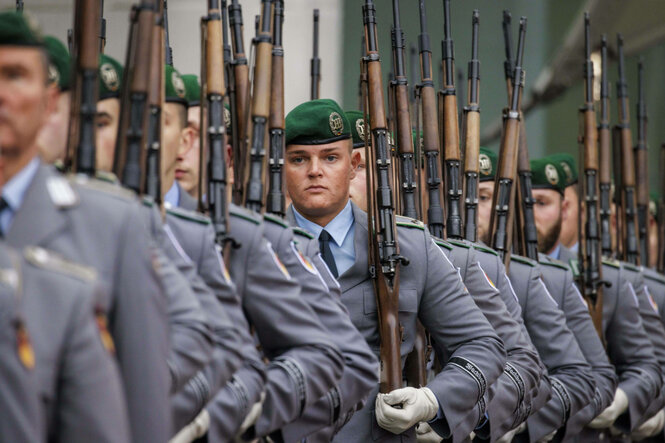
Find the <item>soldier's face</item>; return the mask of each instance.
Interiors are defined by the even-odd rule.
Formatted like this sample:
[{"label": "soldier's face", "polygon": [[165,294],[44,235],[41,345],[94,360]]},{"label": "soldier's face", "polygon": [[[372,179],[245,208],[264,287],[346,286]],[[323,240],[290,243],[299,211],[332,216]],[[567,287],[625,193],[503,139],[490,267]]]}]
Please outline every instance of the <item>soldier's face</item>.
[{"label": "soldier's face", "polygon": [[490,244],[489,232],[489,228],[492,206],[492,202],[494,187],[494,180],[486,181],[479,182],[478,199],[478,238],[487,244]]},{"label": "soldier's face", "polygon": [[97,103],[96,127],[96,169],[102,171],[111,172],[113,163],[119,120],[120,100],[116,98],[108,98]]},{"label": "soldier's face", "polygon": [[165,103],[162,111],[164,117],[163,121],[161,161],[163,187],[167,190],[171,187],[175,178],[175,170],[177,155],[180,148],[181,144],[186,143],[184,139],[184,131],[186,123],[186,113],[183,105],[176,103]]},{"label": "soldier's face", "polygon": [[534,215],[538,236],[538,247],[539,251],[546,254],[551,252],[557,244],[561,230],[562,218],[562,210],[563,198],[561,194],[556,191],[548,189],[533,189],[532,194],[535,202],[534,207]]},{"label": "soldier's face", "polygon": [[[36,140],[39,131],[54,108],[57,94],[57,86],[47,84],[47,77],[45,59],[41,50],[34,48],[7,46],[0,46],[0,146],[6,165],[17,162],[21,164],[16,166],[21,168],[31,160],[38,152]],[[7,170],[9,176],[4,177],[8,180],[13,173]]]},{"label": "soldier's face", "polygon": [[366,173],[365,150],[364,148],[357,148],[353,150],[354,154],[357,152],[359,156],[359,161],[356,170],[355,177],[351,180],[349,196],[354,203],[362,210],[367,211],[367,194]]},{"label": "soldier's face", "polygon": [[571,247],[578,242],[578,224],[579,202],[575,184],[570,186],[566,187],[564,195],[564,204],[566,209],[563,213],[561,233],[560,234],[559,239],[562,244],[567,247]]},{"label": "soldier's face", "polygon": [[286,147],[285,166],[286,185],[293,204],[300,213],[323,226],[343,209],[349,198],[349,191],[351,180],[356,176],[356,169],[360,159],[360,153],[352,153],[351,146],[351,139],[320,145],[290,145]]},{"label": "soldier's face", "polygon": [[41,129],[38,136],[37,142],[41,159],[45,162],[51,164],[58,160],[64,160],[67,143],[70,112],[70,103],[71,99],[69,91],[65,91],[58,94],[55,108],[48,118],[45,124]]},{"label": "soldier's face", "polygon": [[199,174],[199,152],[200,140],[198,136],[200,125],[200,107],[188,107],[187,122],[187,127],[191,129],[195,136],[186,138],[183,143],[178,152],[175,173],[175,177],[184,190],[194,197],[197,197]]}]

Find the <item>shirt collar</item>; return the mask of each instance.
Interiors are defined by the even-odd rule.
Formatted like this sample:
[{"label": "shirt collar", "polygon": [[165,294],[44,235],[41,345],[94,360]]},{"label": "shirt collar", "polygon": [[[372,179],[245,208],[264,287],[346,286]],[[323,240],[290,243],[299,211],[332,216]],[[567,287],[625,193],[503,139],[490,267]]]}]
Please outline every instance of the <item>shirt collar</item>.
[{"label": "shirt collar", "polygon": [[343,209],[324,227],[308,220],[297,211],[295,207],[292,207],[297,224],[301,227],[309,231],[317,237],[318,237],[324,228],[331,236],[337,245],[341,246],[354,222],[354,217],[350,199]]},{"label": "shirt collar", "polygon": [[548,256],[557,260],[561,259],[560,258],[561,252],[561,244],[559,243],[558,242],[556,247],[551,253],[547,254]]},{"label": "shirt collar", "polygon": [[178,207],[180,198],[180,190],[177,184],[177,180],[176,182],[175,179],[171,187],[164,196],[164,201],[169,204],[173,207]]},{"label": "shirt collar", "polygon": [[2,188],[2,196],[5,200],[11,210],[16,211],[22,204],[25,194],[35,175],[39,167],[40,163],[39,159],[35,157],[20,171],[9,180],[5,184]]}]

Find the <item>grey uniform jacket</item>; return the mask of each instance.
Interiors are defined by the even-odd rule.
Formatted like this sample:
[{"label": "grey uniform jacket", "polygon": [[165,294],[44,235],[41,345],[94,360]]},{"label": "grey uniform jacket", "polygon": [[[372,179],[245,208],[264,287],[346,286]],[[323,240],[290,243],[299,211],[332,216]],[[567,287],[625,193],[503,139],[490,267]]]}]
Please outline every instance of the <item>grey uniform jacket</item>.
[{"label": "grey uniform jacket", "polygon": [[[203,307],[212,324],[215,337],[215,348],[212,361],[204,370],[197,374],[173,400],[173,409],[174,431],[180,429],[194,418],[217,393],[221,389],[230,382],[234,372],[242,366],[253,369],[257,373],[259,382],[263,379],[263,364],[253,341],[234,286],[229,277],[222,259],[214,240],[215,235],[209,218],[177,208],[169,208],[166,212],[166,223],[165,232],[177,249],[182,262],[189,265],[186,274],[190,282],[196,286],[204,285],[206,291],[197,290]],[[247,406],[239,403],[235,405],[241,410]],[[226,392],[233,398],[237,398],[230,392]]]},{"label": "grey uniform jacket", "polygon": [[[335,278],[326,281],[321,273],[331,275],[319,255],[318,242],[309,233],[297,227],[298,239],[285,221],[273,215],[265,214],[264,219],[264,237],[270,242],[288,271],[301,285],[301,295],[315,313],[344,357],[344,371],[339,382],[324,396],[306,408],[303,415],[283,428],[280,437],[286,442],[297,441],[325,427],[330,429],[308,438],[309,442],[323,439],[326,435],[329,441],[331,432],[345,423],[355,411],[363,406],[370,391],[377,383],[378,361],[363,338],[353,324],[346,309],[341,302],[341,292]],[[257,433],[263,433],[261,418],[257,424]],[[320,273],[317,265],[323,268]]]},{"label": "grey uniform jacket", "polygon": [[[39,396],[45,432],[42,438],[49,441],[74,442],[126,442],[130,440],[128,419],[121,380],[110,341],[103,345],[101,334],[109,334],[106,330],[101,331],[95,318],[96,288],[96,276],[94,270],[67,262],[41,248],[29,247],[24,250],[19,273],[20,277],[21,307],[34,351]],[[0,250],[0,267],[10,266],[12,259],[7,247]],[[10,253],[15,257],[20,257],[19,253]]]},{"label": "grey uniform jacket", "polygon": [[618,382],[614,367],[610,362],[592,322],[586,303],[575,285],[573,273],[567,265],[541,253],[539,257],[543,280],[553,298],[564,313],[567,325],[573,333],[587,361],[591,365],[596,386],[593,401],[578,413],[570,417],[566,429],[566,436],[571,437],[577,435],[585,425],[612,403]]},{"label": "grey uniform jacket", "polygon": [[[343,369],[343,361],[341,353],[334,344],[312,310],[300,296],[300,286],[289,274],[270,245],[263,237],[262,219],[256,214],[231,204],[229,222],[230,232],[238,247],[232,248],[229,269],[242,303],[247,319],[255,331],[265,357],[270,360],[267,370],[261,429],[271,432],[298,418],[306,407],[325,395],[340,379]],[[207,407],[211,417],[211,427],[209,433],[210,441],[222,441],[230,436],[222,434],[216,423],[217,417],[225,413],[224,400],[219,394]],[[246,386],[250,405],[260,399],[246,371],[241,370],[233,377]],[[255,435],[256,431],[253,427],[248,434]]]},{"label": "grey uniform jacket", "polygon": [[132,440],[139,442],[168,440],[171,430],[168,403],[170,381],[167,363],[169,348],[167,301],[161,289],[152,260],[148,234],[142,223],[139,204],[122,190],[114,186],[89,179],[80,185],[72,185],[52,168],[41,165],[27,190],[22,205],[15,215],[6,239],[11,246],[21,247],[33,244],[50,249],[73,261],[81,262],[96,269],[103,290],[109,296],[99,302],[109,317],[109,327],[115,343],[128,406]]},{"label": "grey uniform jacket", "polygon": [[540,268],[537,262],[513,254],[510,265],[509,276],[520,304],[529,335],[548,371],[552,389],[552,398],[541,408],[532,414],[526,422],[530,441],[536,441],[544,436],[560,429],[564,432],[569,417],[574,415],[590,403],[594,395],[595,383],[591,370],[573,334],[567,326],[564,314],[559,308],[542,281]]},{"label": "grey uniform jacket", "polygon": [[[400,268],[399,319],[404,332],[401,350],[402,366],[413,347],[417,320],[429,331],[435,352],[445,368],[428,385],[439,401],[442,417],[430,424],[440,436],[448,437],[460,427],[468,427],[458,432],[468,435],[484,415],[485,407],[478,402],[487,402],[487,388],[501,375],[505,362],[505,351],[500,340],[467,292],[455,269],[445,255],[433,241],[423,224],[398,217],[399,252],[410,260],[410,264]],[[349,311],[352,321],[378,357],[380,343],[375,295],[368,267],[368,247],[367,214],[351,203],[355,222],[354,247],[356,256],[354,265],[338,278],[342,291],[342,301]],[[415,441],[414,427],[400,435],[395,435],[379,427],[375,417],[375,398],[378,391],[377,385],[372,391],[364,408],[356,413],[337,435],[335,441],[343,442],[392,441]],[[474,409],[477,415],[474,424],[469,426],[467,417]],[[286,215],[293,221],[293,211],[290,207]]]},{"label": "grey uniform jacket", "polygon": [[[521,326],[510,314],[497,289],[487,275],[478,260],[476,251],[471,243],[457,240],[442,241],[435,240],[443,249],[460,273],[465,285],[475,302],[504,343],[507,354],[507,361],[502,375],[490,388],[490,400],[487,406],[487,423],[475,431],[477,436],[493,440],[500,437],[526,419],[531,392],[537,388],[540,380],[539,358],[529,339],[523,331]],[[466,436],[458,436],[459,440]]]},{"label": "grey uniform jacket", "polygon": [[650,268],[643,268],[645,283],[651,295],[656,307],[662,323],[665,325],[665,276]]}]

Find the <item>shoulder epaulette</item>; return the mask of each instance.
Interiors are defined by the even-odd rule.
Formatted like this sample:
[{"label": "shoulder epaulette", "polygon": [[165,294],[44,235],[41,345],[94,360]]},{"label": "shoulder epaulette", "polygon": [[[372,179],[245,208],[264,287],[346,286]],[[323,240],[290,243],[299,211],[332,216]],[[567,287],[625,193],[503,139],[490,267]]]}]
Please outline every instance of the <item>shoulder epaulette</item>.
[{"label": "shoulder epaulette", "polygon": [[446,249],[450,251],[452,251],[453,247],[450,244],[450,243],[443,240],[437,237],[432,236],[432,238],[436,245],[437,245]]},{"label": "shoulder epaulette", "polygon": [[500,255],[496,252],[496,251],[488,247],[486,247],[482,245],[477,244],[473,244],[474,249],[486,253],[496,256]]},{"label": "shoulder epaulette", "polygon": [[624,262],[623,261],[624,268],[629,270],[633,272],[639,272],[641,271],[640,268],[630,263]]},{"label": "shoulder epaulette", "polygon": [[88,282],[95,281],[97,277],[97,272],[92,268],[69,261],[57,254],[42,248],[34,246],[29,246],[24,249],[24,256],[28,262],[37,267],[63,273],[81,280]]},{"label": "shoulder epaulette", "polygon": [[447,242],[455,246],[461,247],[466,249],[470,249],[471,247],[471,245],[470,244],[459,240],[453,239],[448,239]]},{"label": "shoulder epaulette", "polygon": [[240,218],[251,222],[257,225],[261,225],[261,220],[260,215],[249,210],[245,208],[236,206],[229,207],[229,215]]},{"label": "shoulder epaulette", "polygon": [[263,219],[278,225],[284,228],[288,228],[289,226],[287,222],[279,216],[272,214],[265,213],[264,215],[263,213]]},{"label": "shoulder epaulette", "polygon": [[578,259],[573,259],[575,258],[569,260],[569,262],[570,268],[574,276],[574,277],[578,277],[580,274],[579,268],[579,264]]},{"label": "shoulder epaulette", "polygon": [[79,203],[79,195],[66,178],[62,176],[52,176],[48,178],[46,183],[47,191],[54,205],[59,208],[65,208],[74,206]]},{"label": "shoulder epaulette", "polygon": [[205,215],[178,207],[174,207],[168,204],[165,204],[166,213],[174,216],[178,218],[186,220],[195,222],[200,224],[207,225],[211,224],[211,220]]},{"label": "shoulder epaulette", "polygon": [[420,229],[421,230],[425,230],[425,226],[423,222],[412,218],[406,217],[397,214],[396,219],[396,225],[403,227]]},{"label": "shoulder epaulette", "polygon": [[296,235],[299,235],[305,237],[309,239],[314,239],[315,237],[308,231],[298,226],[297,226],[290,227]]},{"label": "shoulder epaulette", "polygon": [[545,256],[540,259],[539,263],[542,265],[556,267],[565,270],[570,270],[569,266],[568,266],[564,263],[560,261],[548,256]]},{"label": "shoulder epaulette", "polygon": [[81,175],[73,175],[71,174],[68,176],[70,181],[82,187],[95,190],[127,200],[136,200],[136,194],[131,190],[123,187],[118,184],[118,182],[110,182]]},{"label": "shoulder epaulette", "polygon": [[149,207],[153,207],[154,205],[154,199],[151,197],[146,195],[145,194],[141,200],[143,205],[144,206]]},{"label": "shoulder epaulette", "polygon": [[655,272],[644,272],[644,277],[654,281],[656,281],[662,284],[665,284],[665,277],[661,274],[654,271]]},{"label": "shoulder epaulette", "polygon": [[516,262],[524,264],[531,267],[535,267],[537,266],[537,262],[533,260],[523,256],[515,255],[511,255],[511,261],[516,261]]},{"label": "shoulder epaulette", "polygon": [[120,183],[117,177],[114,173],[105,171],[96,171],[95,176],[95,178],[101,181],[108,182],[106,183],[116,184],[116,185]]},{"label": "shoulder epaulette", "polygon": [[618,260],[606,258],[603,258],[602,261],[603,264],[616,268],[620,268],[620,263]]}]

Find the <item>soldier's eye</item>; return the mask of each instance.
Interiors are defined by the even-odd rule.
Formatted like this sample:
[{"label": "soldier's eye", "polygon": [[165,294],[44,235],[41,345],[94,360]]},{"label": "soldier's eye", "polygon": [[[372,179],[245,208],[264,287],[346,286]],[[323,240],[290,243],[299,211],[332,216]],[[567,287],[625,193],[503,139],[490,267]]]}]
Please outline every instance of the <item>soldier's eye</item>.
[{"label": "soldier's eye", "polygon": [[326,158],[327,161],[332,162],[336,160],[337,160],[337,156],[335,155],[328,155]]}]

